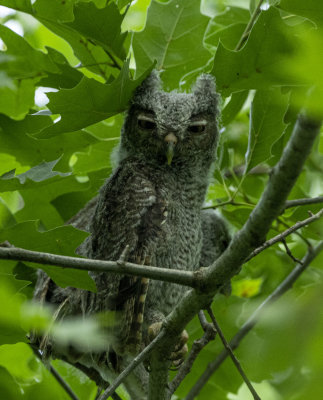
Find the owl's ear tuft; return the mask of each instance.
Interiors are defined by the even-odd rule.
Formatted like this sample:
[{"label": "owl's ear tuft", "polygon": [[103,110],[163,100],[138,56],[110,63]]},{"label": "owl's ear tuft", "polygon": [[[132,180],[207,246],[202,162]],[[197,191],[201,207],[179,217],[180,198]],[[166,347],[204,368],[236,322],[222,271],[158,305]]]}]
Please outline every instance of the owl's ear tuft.
[{"label": "owl's ear tuft", "polygon": [[141,97],[143,94],[152,93],[161,89],[161,81],[159,75],[159,73],[155,70],[153,70],[147,78],[142,82],[140,86],[138,86],[135,92],[134,98],[139,97]]},{"label": "owl's ear tuft", "polygon": [[219,96],[216,91],[215,79],[212,75],[208,74],[201,74],[197,79],[195,84],[193,88],[193,93],[197,100],[197,102],[202,110],[213,113],[217,113],[218,111]]}]

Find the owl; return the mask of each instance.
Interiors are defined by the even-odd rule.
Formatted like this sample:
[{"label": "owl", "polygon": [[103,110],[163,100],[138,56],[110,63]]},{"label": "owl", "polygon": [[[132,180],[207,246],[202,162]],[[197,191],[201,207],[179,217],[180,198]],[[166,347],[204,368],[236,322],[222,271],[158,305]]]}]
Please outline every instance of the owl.
[{"label": "owl", "polygon": [[[153,71],[135,92],[125,118],[118,150],[118,162],[114,171],[102,187],[98,196],[94,199],[69,222],[75,226],[89,231],[90,235],[78,250],[79,254],[93,259],[117,260],[123,255],[127,261],[145,266],[188,270],[192,271],[212,263],[228,245],[229,236],[223,221],[212,211],[202,211],[219,137],[217,124],[218,112],[218,98],[213,77],[204,73],[198,78],[191,93],[163,92],[158,72]],[[150,327],[159,325],[180,300],[187,289],[181,285],[125,275],[89,272],[97,285],[97,293],[71,288],[60,289],[41,272],[34,297],[56,304],[62,319],[65,315],[76,314],[88,315],[108,311],[115,311],[117,322],[112,330],[112,344],[106,352],[94,355],[78,355],[77,364],[97,370],[103,380],[112,379],[150,339],[148,333]],[[141,365],[125,382],[132,399],[144,399],[148,380],[147,373]],[[51,353],[58,358],[62,356],[52,343]],[[64,358],[69,360],[73,357],[66,352]]]}]

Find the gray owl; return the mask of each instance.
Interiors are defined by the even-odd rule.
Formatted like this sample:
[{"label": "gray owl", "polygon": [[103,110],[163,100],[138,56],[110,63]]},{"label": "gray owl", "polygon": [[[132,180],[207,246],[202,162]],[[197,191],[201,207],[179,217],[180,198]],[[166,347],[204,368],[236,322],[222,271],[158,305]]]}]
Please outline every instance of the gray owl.
[{"label": "gray owl", "polygon": [[[87,240],[79,247],[79,253],[92,259],[118,260],[126,249],[127,261],[143,265],[186,270],[192,270],[211,264],[227,246],[229,237],[223,222],[213,211],[201,212],[208,185],[211,165],[215,158],[218,136],[217,122],[218,110],[218,99],[213,78],[209,75],[200,75],[191,93],[163,92],[158,74],[154,72],[136,90],[124,122],[118,154],[118,165],[101,189],[98,197],[94,199],[75,217],[70,221],[76,227],[87,230],[91,233]],[[61,318],[68,314],[90,314],[109,310],[116,311],[118,322],[113,329],[114,340],[107,353],[95,355],[78,355],[77,364],[99,371],[103,380],[113,379],[114,374],[124,368],[135,352],[148,343],[148,328],[162,321],[180,300],[186,288],[176,284],[108,273],[90,273],[97,286],[98,292],[94,293],[71,288],[60,289],[41,272],[34,297],[56,304],[60,309]],[[126,386],[133,399],[144,399],[147,374],[141,365],[128,379]],[[63,357],[52,343],[52,354],[57,357]],[[71,359],[71,354],[64,354],[64,358]]]}]

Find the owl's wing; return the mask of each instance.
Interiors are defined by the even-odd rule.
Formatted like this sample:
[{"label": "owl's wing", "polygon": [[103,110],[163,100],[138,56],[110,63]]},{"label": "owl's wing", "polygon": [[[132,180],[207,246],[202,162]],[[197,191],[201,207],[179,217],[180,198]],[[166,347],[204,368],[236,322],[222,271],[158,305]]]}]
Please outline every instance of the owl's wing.
[{"label": "owl's wing", "polygon": [[[125,248],[129,245],[128,260],[139,264],[151,264],[154,258],[156,244],[160,236],[165,215],[166,204],[161,199],[153,184],[143,171],[137,168],[124,165],[121,165],[106,183],[101,190],[91,227],[91,235],[85,245],[87,256],[91,258],[107,260],[118,260]],[[140,310],[138,303],[147,281],[130,276],[123,276],[112,274],[101,275],[103,276],[95,278],[99,293],[106,293],[109,302],[96,308],[115,310],[120,311],[119,326],[120,343],[125,341],[129,335],[132,322]]]}]

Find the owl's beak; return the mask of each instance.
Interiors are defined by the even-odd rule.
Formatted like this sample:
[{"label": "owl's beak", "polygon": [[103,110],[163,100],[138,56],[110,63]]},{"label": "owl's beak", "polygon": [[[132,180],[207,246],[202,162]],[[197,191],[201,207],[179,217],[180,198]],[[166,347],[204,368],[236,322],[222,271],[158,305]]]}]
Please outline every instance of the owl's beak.
[{"label": "owl's beak", "polygon": [[169,133],[164,139],[167,144],[167,148],[166,153],[167,161],[168,165],[170,165],[172,161],[174,154],[174,149],[178,139],[177,138],[174,134],[175,133]]}]

